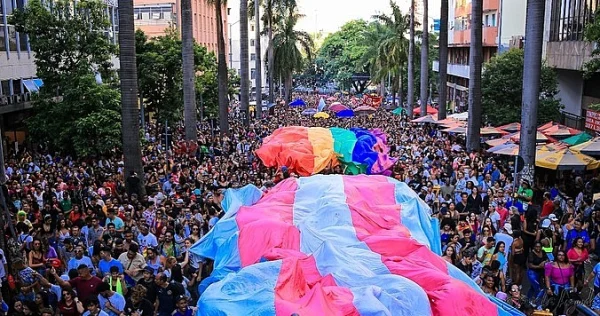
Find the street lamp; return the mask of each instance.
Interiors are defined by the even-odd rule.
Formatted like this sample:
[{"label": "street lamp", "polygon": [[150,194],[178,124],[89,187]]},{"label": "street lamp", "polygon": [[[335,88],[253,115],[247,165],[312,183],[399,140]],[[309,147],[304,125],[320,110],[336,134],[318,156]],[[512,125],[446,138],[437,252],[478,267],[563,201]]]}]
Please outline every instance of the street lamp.
[{"label": "street lamp", "polygon": [[237,21],[233,23],[229,23],[229,45],[230,45],[229,49],[229,53],[230,69],[233,68],[232,51],[232,34],[231,36],[232,30],[232,26],[240,22],[240,20]]}]

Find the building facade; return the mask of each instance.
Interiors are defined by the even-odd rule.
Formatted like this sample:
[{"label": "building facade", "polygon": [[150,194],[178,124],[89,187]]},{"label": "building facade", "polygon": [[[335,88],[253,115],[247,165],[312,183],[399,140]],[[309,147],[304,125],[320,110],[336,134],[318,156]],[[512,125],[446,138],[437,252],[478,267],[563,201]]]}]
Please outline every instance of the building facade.
[{"label": "building facade", "polygon": [[[256,46],[255,27],[255,18],[249,19],[248,26],[249,70],[251,93],[250,92],[251,99],[254,99],[256,94],[256,80],[255,76],[257,67],[261,67],[262,71],[262,94],[268,93],[268,82],[267,67],[268,61],[266,57],[268,46],[268,40],[267,36],[261,36],[260,42],[261,44],[261,65],[257,65],[256,60]],[[229,22],[228,26],[229,30],[229,44],[230,50],[228,51],[229,65],[230,69],[234,69],[240,74],[241,63],[240,58],[241,54],[240,27],[240,5],[239,1],[229,1],[227,10],[228,14]]]},{"label": "building facade", "polygon": [[[448,42],[447,87],[446,91],[448,100],[455,111],[460,112],[467,109],[468,99],[469,75],[470,71],[469,66],[469,62],[471,35],[470,16],[471,18],[471,0],[449,0],[449,38]],[[482,36],[483,58],[484,63],[496,54],[498,49],[498,30],[499,0],[483,0],[483,25]],[[434,71],[439,71],[439,62],[434,61],[433,66]]]},{"label": "building facade", "polygon": [[[160,36],[165,34],[165,30],[171,27],[180,29],[181,17],[180,13],[181,9],[181,0],[134,0],[134,15],[136,28],[145,32],[150,38]],[[214,6],[209,4],[207,0],[192,0],[193,32],[193,37],[198,44],[205,47],[210,51],[217,53],[218,38],[217,33],[216,15]],[[228,10],[223,8],[222,13],[224,37],[227,47],[228,29]]]},{"label": "building facade", "polygon": [[596,74],[587,79],[581,70],[586,62],[590,60],[594,44],[584,41],[584,30],[591,21],[600,4],[600,0],[546,0],[546,11],[544,33],[544,56],[548,65],[555,68],[557,75],[559,92],[558,96],[564,106],[563,113],[563,124],[582,129],[586,111],[589,105],[600,103],[600,74]]}]

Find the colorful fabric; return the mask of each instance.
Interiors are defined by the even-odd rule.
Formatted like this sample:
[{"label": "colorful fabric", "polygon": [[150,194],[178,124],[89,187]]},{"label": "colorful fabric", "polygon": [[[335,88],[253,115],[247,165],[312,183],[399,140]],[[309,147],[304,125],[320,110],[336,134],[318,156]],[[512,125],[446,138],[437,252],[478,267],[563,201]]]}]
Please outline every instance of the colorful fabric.
[{"label": "colorful fabric", "polygon": [[330,167],[334,167],[341,164],[347,174],[386,174],[394,164],[396,160],[388,156],[389,150],[385,133],[378,129],[368,130],[360,128],[353,128],[349,130],[340,128],[300,127],[280,127],[270,136],[264,139],[262,146],[256,152],[258,156],[267,167],[280,167],[285,166],[291,171],[303,176],[316,174]]},{"label": "colorful fabric", "polygon": [[429,217],[427,205],[404,183],[382,176],[365,176],[318,175],[310,177],[285,179],[261,198],[258,188],[249,186],[239,190],[227,190],[224,206],[227,212],[211,231],[190,249],[192,253],[215,260],[213,274],[200,285],[201,296],[198,303],[198,315],[347,315],[519,315],[518,311],[488,298],[469,277],[440,257],[441,248],[437,221]]}]

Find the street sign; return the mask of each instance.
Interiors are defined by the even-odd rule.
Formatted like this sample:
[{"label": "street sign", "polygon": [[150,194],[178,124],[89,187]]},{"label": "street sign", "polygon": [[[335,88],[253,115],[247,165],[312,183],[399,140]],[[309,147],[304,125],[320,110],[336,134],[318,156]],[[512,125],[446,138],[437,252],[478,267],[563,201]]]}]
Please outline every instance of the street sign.
[{"label": "street sign", "polygon": [[585,127],[587,129],[589,129],[596,132],[600,132],[600,111],[586,110]]},{"label": "street sign", "polygon": [[433,19],[433,31],[438,32],[440,31],[440,19]]}]

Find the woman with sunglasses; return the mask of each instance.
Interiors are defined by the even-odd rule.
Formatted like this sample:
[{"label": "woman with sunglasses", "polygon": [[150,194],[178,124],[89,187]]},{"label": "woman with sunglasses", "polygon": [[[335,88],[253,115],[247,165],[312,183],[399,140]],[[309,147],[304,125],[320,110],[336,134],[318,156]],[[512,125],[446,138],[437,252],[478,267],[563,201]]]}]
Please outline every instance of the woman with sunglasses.
[{"label": "woman with sunglasses", "polygon": [[559,294],[560,290],[567,290],[575,287],[575,271],[574,266],[570,264],[565,252],[561,250],[558,252],[554,262],[550,263],[545,266],[546,285],[547,291],[549,295],[555,295]]},{"label": "woman with sunglasses", "polygon": [[78,299],[73,290],[62,290],[62,297],[58,304],[58,308],[60,315],[65,316],[77,316],[81,315],[84,311],[84,307],[82,303]]}]

